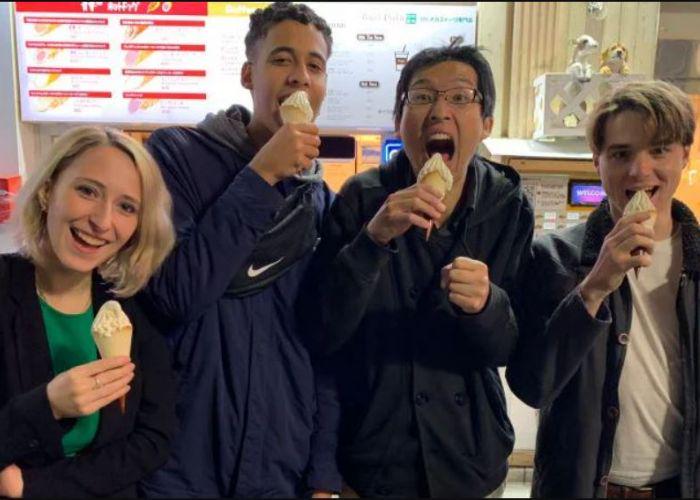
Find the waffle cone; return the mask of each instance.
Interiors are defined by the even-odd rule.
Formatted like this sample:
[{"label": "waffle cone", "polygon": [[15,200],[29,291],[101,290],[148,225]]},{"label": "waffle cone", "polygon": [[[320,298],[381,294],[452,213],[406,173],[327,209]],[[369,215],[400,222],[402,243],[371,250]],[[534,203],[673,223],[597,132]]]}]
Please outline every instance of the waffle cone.
[{"label": "waffle cone", "polygon": [[93,337],[100,353],[101,357],[104,359],[117,356],[130,356],[132,336],[132,327],[130,326],[124,326],[116,330],[110,337],[100,336],[93,334]]},{"label": "waffle cone", "polygon": [[438,190],[442,199],[452,189],[453,179],[452,175],[439,153],[436,153],[428,159],[418,173],[417,178],[418,183],[422,184],[426,184],[431,186]]},{"label": "waffle cone", "polygon": [[[117,329],[110,338],[93,334],[94,339],[102,359],[118,356],[130,356],[132,336],[132,327],[129,325]],[[124,414],[126,410],[126,395],[119,397],[119,406],[121,414]]]},{"label": "waffle cone", "polygon": [[445,195],[447,190],[447,186],[445,181],[441,174],[436,171],[434,171],[427,174],[422,178],[421,183],[433,187],[440,193],[440,197],[443,198]]},{"label": "waffle cone", "polygon": [[[657,212],[655,207],[645,191],[639,189],[626,205],[623,211],[624,216],[642,212],[649,212],[651,216],[641,223],[646,227],[653,230],[654,228],[657,216]],[[641,248],[633,250],[632,255],[636,256],[644,254],[644,250]],[[635,277],[638,278],[640,267],[636,266],[634,269]]]},{"label": "waffle cone", "polygon": [[284,106],[280,108],[280,114],[284,123],[309,123],[308,116],[307,112],[298,108],[290,106]]},{"label": "waffle cone", "polygon": [[[133,329],[131,322],[122,309],[119,303],[113,300],[104,303],[96,315],[91,328],[93,338],[102,359],[119,356],[126,356],[130,358]],[[119,400],[120,413],[125,414],[126,399],[123,395]]]},{"label": "waffle cone", "polygon": [[307,93],[304,91],[296,91],[286,98],[284,102],[280,106],[280,113],[283,123],[309,123],[313,122],[313,111],[309,102]]}]

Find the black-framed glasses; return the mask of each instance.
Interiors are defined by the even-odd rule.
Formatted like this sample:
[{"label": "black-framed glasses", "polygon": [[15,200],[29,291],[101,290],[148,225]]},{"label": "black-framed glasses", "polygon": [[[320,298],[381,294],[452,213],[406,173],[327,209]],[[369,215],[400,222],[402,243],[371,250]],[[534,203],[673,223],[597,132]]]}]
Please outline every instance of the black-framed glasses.
[{"label": "black-framed glasses", "polygon": [[442,96],[450,105],[457,106],[465,106],[472,103],[480,103],[484,99],[477,89],[463,87],[449,89],[442,91],[426,88],[417,88],[408,90],[406,94],[406,100],[409,104],[414,106],[431,105],[437,101],[438,96]]}]

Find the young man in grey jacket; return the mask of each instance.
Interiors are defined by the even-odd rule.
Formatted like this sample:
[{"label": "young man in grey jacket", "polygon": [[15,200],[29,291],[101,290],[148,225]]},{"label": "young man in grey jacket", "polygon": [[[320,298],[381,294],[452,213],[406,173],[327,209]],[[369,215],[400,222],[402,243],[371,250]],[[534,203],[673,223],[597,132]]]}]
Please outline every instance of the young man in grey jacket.
[{"label": "young man in grey jacket", "polygon": [[[700,453],[698,437],[700,374],[698,352],[700,329],[700,227],[689,208],[672,198],[688,161],[695,128],[694,110],[687,96],[676,87],[659,81],[628,84],[601,100],[589,119],[588,142],[607,197],[584,223],[537,239],[522,291],[521,337],[506,377],[514,392],[526,403],[541,410],[536,452],[533,497],[597,497],[620,498],[697,497],[700,492]],[[649,196],[654,209],[625,216],[626,203],[641,189]]]}]

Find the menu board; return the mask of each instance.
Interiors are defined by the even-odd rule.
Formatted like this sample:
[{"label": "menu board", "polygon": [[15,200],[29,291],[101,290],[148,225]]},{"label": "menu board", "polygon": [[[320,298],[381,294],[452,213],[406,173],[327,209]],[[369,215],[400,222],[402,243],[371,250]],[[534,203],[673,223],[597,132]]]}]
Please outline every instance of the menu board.
[{"label": "menu board", "polygon": [[[83,122],[149,124],[191,124],[200,121],[207,113],[225,108],[235,103],[252,107],[251,93],[240,85],[240,68],[245,61],[244,38],[248,29],[249,15],[268,2],[15,2],[16,37],[22,120],[41,122]],[[411,56],[424,47],[448,45],[459,35],[465,44],[475,44],[476,6],[409,3],[366,3],[308,2],[310,6],[330,24],[334,41],[332,56],[328,62],[327,96],[317,123],[323,128],[346,129],[392,130],[395,87],[401,70]]]}]

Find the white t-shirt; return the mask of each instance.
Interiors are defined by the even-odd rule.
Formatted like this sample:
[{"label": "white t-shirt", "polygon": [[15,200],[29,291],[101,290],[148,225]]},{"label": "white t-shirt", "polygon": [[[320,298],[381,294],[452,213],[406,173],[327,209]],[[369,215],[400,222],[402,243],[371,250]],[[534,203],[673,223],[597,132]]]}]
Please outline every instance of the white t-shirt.
[{"label": "white t-shirt", "polygon": [[680,473],[683,416],[681,356],[676,301],[682,264],[682,247],[680,231],[676,230],[671,238],[656,242],[651,267],[641,269],[637,279],[631,269],[627,275],[631,290],[633,303],[631,328],[619,386],[619,421],[615,436],[612,465],[609,475],[609,482],[635,487],[652,484],[672,477]]}]

